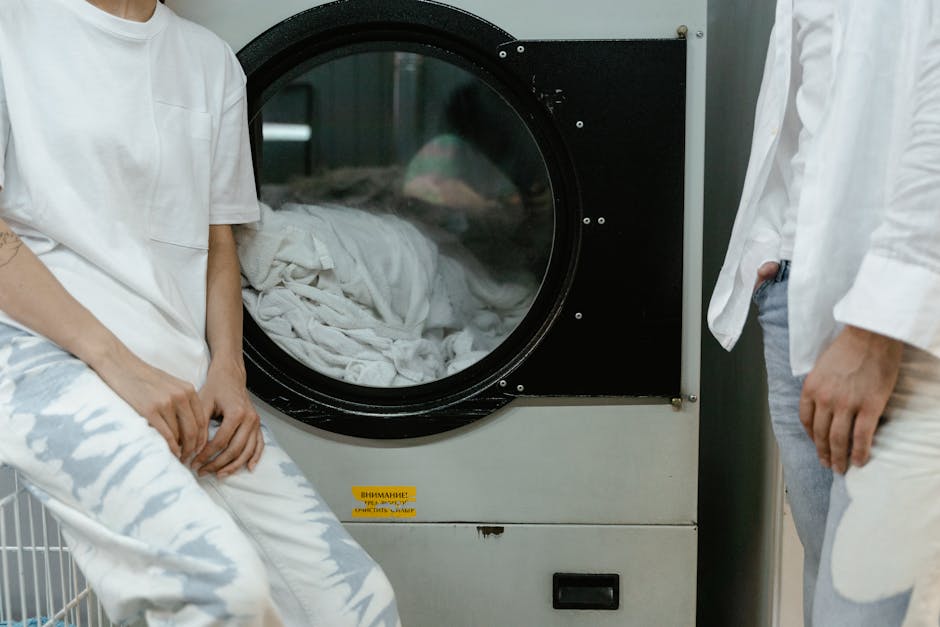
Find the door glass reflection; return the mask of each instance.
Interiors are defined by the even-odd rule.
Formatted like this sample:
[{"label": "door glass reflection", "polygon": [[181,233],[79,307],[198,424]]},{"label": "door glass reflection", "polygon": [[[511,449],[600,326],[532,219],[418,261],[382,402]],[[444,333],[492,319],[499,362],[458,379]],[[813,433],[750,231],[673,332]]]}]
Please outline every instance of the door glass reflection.
[{"label": "door glass reflection", "polygon": [[432,382],[470,367],[502,343],[525,317],[543,280],[553,241],[554,207],[547,171],[539,149],[519,115],[497,92],[471,73],[438,58],[407,52],[371,52],[350,55],[318,66],[296,77],[266,103],[253,123],[261,187],[262,221],[236,229],[243,272],[243,299],[249,314],[282,349],[314,370],[342,381],[373,387],[402,387]]}]

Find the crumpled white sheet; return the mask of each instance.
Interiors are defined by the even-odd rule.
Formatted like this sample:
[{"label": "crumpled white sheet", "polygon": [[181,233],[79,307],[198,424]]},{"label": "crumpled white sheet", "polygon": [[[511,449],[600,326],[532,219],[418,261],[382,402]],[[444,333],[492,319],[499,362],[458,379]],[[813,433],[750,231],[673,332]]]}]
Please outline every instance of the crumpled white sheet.
[{"label": "crumpled white sheet", "polygon": [[437,244],[406,220],[389,214],[378,214],[346,207],[284,204],[277,212],[262,204],[261,221],[235,229],[243,276],[243,300],[250,314],[278,345],[300,361],[326,375],[355,384],[386,387],[408,386],[433,381],[465,369],[480,360],[508,336],[528,310],[535,293],[534,280],[530,285],[500,283],[492,279],[469,253],[453,256],[442,253]]}]

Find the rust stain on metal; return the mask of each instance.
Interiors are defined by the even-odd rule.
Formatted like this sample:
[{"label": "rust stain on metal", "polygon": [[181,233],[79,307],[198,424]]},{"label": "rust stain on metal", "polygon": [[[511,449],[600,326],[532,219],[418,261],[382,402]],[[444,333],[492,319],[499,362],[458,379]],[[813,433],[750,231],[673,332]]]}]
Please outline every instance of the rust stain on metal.
[{"label": "rust stain on metal", "polygon": [[504,533],[505,529],[503,526],[477,526],[477,530],[479,535],[481,535],[484,540],[492,536],[496,537],[500,536]]}]

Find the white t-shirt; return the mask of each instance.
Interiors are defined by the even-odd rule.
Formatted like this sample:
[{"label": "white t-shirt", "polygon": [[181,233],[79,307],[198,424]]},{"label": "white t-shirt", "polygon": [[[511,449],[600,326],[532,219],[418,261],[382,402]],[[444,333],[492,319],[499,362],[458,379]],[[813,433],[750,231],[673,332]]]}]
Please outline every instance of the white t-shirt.
[{"label": "white t-shirt", "polygon": [[[205,337],[207,247],[209,224],[254,222],[258,216],[246,117],[245,76],[231,49],[211,32],[179,17],[159,2],[151,19],[143,23],[120,19],[82,0],[3,0],[0,9],[0,214],[73,295],[142,359],[198,386],[203,381],[209,358]],[[0,323],[15,323],[0,311]]]}]

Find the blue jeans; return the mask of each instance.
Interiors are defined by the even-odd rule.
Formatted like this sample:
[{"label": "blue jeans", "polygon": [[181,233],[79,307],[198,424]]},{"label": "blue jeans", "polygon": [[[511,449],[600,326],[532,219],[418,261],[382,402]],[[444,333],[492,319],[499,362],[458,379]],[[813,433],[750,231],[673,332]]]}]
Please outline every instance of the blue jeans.
[{"label": "blue jeans", "polygon": [[[788,498],[797,532],[804,549],[804,618],[806,627],[891,627],[910,624],[904,622],[911,595],[910,589],[872,601],[862,602],[847,598],[834,586],[832,562],[833,547],[843,517],[851,502],[845,476],[835,474],[820,464],[814,443],[807,435],[799,420],[799,403],[804,377],[793,377],[789,357],[788,300],[788,262],[783,262],[776,277],[763,283],[754,294],[763,333],[772,428],[779,448]],[[855,550],[863,553],[868,547],[858,545]],[[929,625],[938,625],[935,617]],[[877,573],[870,573],[869,577],[877,577]]]}]

